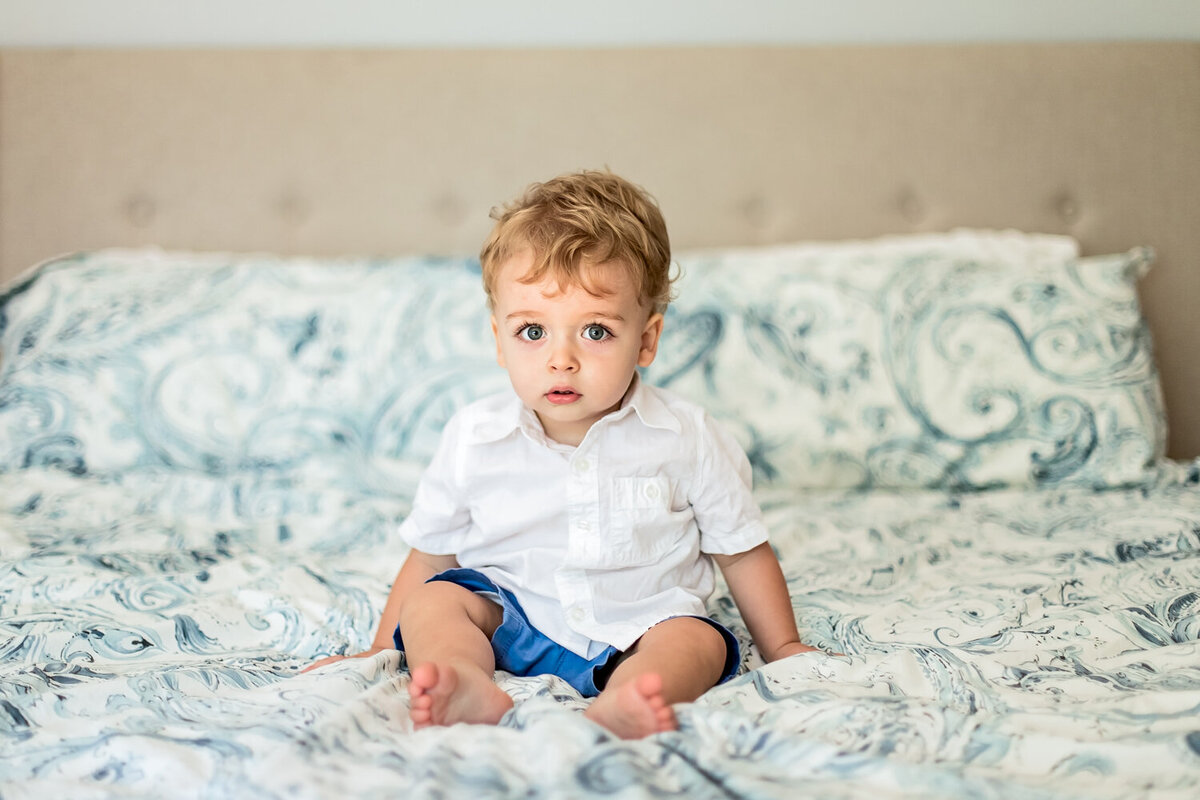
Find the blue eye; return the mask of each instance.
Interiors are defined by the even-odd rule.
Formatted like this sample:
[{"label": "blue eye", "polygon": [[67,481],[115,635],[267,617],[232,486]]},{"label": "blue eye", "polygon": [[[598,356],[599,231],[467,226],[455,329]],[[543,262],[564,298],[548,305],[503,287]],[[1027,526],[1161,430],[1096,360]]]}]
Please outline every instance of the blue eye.
[{"label": "blue eye", "polygon": [[604,326],[597,324],[593,324],[586,327],[583,332],[584,337],[590,341],[598,342],[608,338],[611,334]]},{"label": "blue eye", "polygon": [[517,332],[517,336],[528,341],[539,341],[545,337],[545,330],[539,325],[530,324],[524,326]]}]

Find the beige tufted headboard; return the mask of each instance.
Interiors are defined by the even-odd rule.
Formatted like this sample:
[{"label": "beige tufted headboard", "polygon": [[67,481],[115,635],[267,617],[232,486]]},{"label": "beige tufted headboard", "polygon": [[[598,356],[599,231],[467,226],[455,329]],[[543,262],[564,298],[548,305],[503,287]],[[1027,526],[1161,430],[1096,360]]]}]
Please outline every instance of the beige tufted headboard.
[{"label": "beige tufted headboard", "polygon": [[488,227],[488,209],[533,181],[574,168],[607,165],[651,189],[663,206],[677,248],[855,237],[976,225],[1074,234],[1089,254],[1153,244],[1161,260],[1141,288],[1162,364],[1175,457],[1200,455],[1200,205],[1200,43],[1185,43],[494,51],[0,51],[0,276],[9,277],[37,261],[65,251],[115,245],[324,254],[475,252]]}]

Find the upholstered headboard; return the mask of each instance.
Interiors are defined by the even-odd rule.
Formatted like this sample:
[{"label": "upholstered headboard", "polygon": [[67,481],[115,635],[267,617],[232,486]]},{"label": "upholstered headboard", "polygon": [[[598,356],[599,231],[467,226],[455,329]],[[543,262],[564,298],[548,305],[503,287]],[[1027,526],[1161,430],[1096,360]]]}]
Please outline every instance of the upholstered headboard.
[{"label": "upholstered headboard", "polygon": [[569,169],[607,165],[651,189],[662,204],[677,248],[857,237],[973,226],[1073,234],[1090,254],[1152,244],[1161,258],[1141,288],[1162,364],[1174,457],[1200,455],[1200,313],[1200,43],[429,51],[0,51],[0,275],[10,277],[38,260],[67,251],[115,245],[325,254],[475,252],[489,225],[488,210],[531,182]]}]

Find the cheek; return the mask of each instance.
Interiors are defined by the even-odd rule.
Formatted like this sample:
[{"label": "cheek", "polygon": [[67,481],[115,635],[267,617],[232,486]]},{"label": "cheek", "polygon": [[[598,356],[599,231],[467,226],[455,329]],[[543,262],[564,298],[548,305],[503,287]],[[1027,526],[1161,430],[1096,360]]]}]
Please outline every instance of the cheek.
[{"label": "cheek", "polygon": [[537,362],[537,356],[529,346],[519,342],[511,342],[499,347],[501,366],[513,374],[529,373],[535,369]]},{"label": "cheek", "polygon": [[602,351],[598,349],[585,355],[584,364],[588,371],[595,375],[605,375],[607,380],[618,382],[628,377],[638,365],[638,352],[628,347],[609,348]]}]

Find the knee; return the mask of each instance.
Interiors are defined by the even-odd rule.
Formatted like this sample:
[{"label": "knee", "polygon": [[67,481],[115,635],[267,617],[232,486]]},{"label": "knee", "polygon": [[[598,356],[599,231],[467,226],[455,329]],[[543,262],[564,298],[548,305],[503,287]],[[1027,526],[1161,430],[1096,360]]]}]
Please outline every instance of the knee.
[{"label": "knee", "polygon": [[703,662],[710,672],[714,686],[719,681],[724,673],[728,654],[728,646],[724,636],[717,628],[699,619],[689,618],[698,647],[703,655]]},{"label": "knee", "polygon": [[660,623],[645,634],[644,638],[671,638],[676,640],[668,646],[680,647],[682,651],[688,652],[693,660],[697,671],[711,676],[714,685],[719,681],[724,672],[728,654],[728,647],[725,638],[717,628],[701,619],[693,617],[676,617]]},{"label": "knee", "polygon": [[477,627],[490,634],[501,621],[502,613],[498,606],[467,588],[448,581],[431,581],[413,588],[402,601],[399,608],[399,623],[401,627],[426,621],[437,624],[464,617]]},{"label": "knee", "polygon": [[434,581],[415,586],[405,595],[400,604],[399,609],[401,620],[418,616],[429,616],[436,617],[444,614],[449,610],[463,605],[469,590],[455,584],[444,581]]}]

